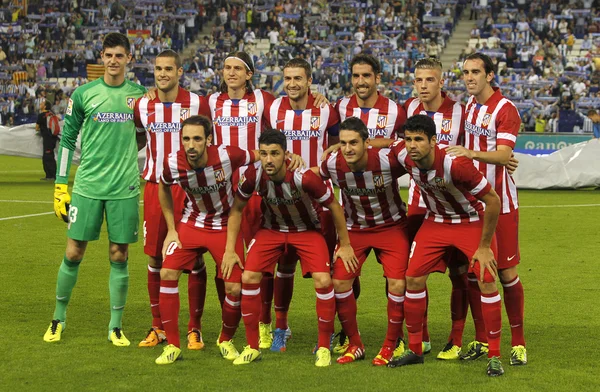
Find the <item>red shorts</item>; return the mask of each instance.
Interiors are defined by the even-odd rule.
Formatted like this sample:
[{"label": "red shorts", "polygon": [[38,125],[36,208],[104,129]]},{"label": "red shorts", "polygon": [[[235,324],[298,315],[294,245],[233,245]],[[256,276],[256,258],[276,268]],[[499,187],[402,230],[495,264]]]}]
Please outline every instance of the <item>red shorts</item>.
[{"label": "red shorts", "polygon": [[[161,258],[163,245],[167,232],[166,222],[163,216],[158,197],[158,184],[153,182],[146,182],[144,190],[144,218],[143,223],[144,245],[144,253],[149,256],[157,258]],[[177,223],[181,220],[185,203],[186,195],[183,189],[177,185],[172,185],[171,189],[173,200],[175,222]]]},{"label": "red shorts", "polygon": [[261,222],[262,213],[261,209],[262,197],[254,193],[249,200],[242,213],[241,232],[246,248],[259,230]]},{"label": "red shorts", "polygon": [[260,229],[249,244],[247,251],[247,259],[245,265],[245,269],[249,271],[268,273],[274,274],[275,265],[286,251],[293,251],[299,256],[303,274],[323,272],[330,273],[330,259],[328,255],[327,246],[323,237],[320,232],[311,230],[303,232],[286,233],[267,229]]},{"label": "red shorts", "polygon": [[[208,251],[211,254],[217,265],[217,276],[222,279],[221,266],[222,258],[225,251],[227,232],[226,230],[214,230],[197,228],[185,223],[179,223],[176,228],[183,248],[175,248],[170,254],[168,250],[162,266],[164,268],[176,270],[192,270],[198,257]],[[229,279],[225,279],[226,282],[230,282],[241,283],[242,270],[236,265],[233,270]],[[241,236],[238,236],[235,249],[237,254],[243,263],[244,259],[243,244]]]},{"label": "red shorts", "polygon": [[517,209],[511,213],[499,215],[498,223],[496,229],[496,236],[498,244],[498,254],[497,258],[499,270],[506,269],[518,265],[520,261],[520,252],[518,238],[519,214]]},{"label": "red shorts", "polygon": [[[454,224],[437,223],[426,219],[418,232],[411,246],[410,258],[406,275],[410,277],[418,277],[427,275],[433,272],[445,272],[447,262],[443,260],[445,253],[449,250],[456,248],[470,259],[474,255],[478,248],[481,236],[483,221],[479,221],[470,223]],[[484,276],[484,282],[495,282],[487,270]],[[496,240],[494,236],[492,243],[492,249],[495,256],[497,253]],[[479,276],[479,262],[470,271]]]},{"label": "red shorts", "polygon": [[349,231],[350,243],[359,262],[359,267],[356,272],[352,273],[347,271],[341,259],[336,259],[334,267],[333,278],[339,280],[349,280],[354,278],[360,276],[362,267],[368,256],[371,250],[374,250],[377,260],[382,264],[384,272],[384,276],[391,279],[397,279],[404,280],[408,262],[409,246],[407,227],[406,223],[402,222],[400,223],[378,229],[354,231]]}]

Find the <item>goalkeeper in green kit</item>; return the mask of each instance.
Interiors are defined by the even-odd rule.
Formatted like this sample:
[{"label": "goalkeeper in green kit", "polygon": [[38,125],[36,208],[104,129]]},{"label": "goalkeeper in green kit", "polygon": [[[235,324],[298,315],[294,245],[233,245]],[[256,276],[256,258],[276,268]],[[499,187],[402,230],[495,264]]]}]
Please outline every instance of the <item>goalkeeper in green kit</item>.
[{"label": "goalkeeper in green kit", "polygon": [[[126,67],[131,58],[129,38],[119,33],[110,33],[105,36],[101,54],[105,69],[103,77],[77,88],[73,93],[66,112],[63,134],[60,144],[54,196],[54,207],[56,216],[68,223],[66,251],[58,272],[56,291],[56,304],[53,319],[44,337],[44,342],[58,342],[65,328],[66,309],[77,280],[79,266],[84,256],[88,241],[97,240],[104,218],[106,218],[109,241],[110,278],[109,283],[111,319],[108,328],[108,338],[115,346],[130,346],[122,330],[122,316],[127,297],[129,276],[128,269],[128,244],[136,242],[138,238],[139,216],[139,172],[137,158],[136,130],[133,115],[135,101],[145,93],[145,88],[124,79]],[[81,131],[81,158],[74,182],[72,199],[68,192],[68,181],[71,162],[77,138]]]}]

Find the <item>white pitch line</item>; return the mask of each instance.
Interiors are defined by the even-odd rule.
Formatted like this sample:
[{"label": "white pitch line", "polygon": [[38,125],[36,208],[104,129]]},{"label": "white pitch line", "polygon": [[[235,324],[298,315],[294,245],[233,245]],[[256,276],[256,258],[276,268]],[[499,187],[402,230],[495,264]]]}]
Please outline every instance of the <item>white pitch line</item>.
[{"label": "white pitch line", "polygon": [[1,172],[0,170],[0,174],[11,174],[30,173],[39,173],[43,175],[44,174],[42,170],[2,170]]},{"label": "white pitch line", "polygon": [[0,200],[0,202],[13,203],[38,203],[51,204],[54,202],[52,201],[43,201],[25,200]]},{"label": "white pitch line", "polygon": [[574,205],[550,205],[530,206],[519,206],[519,208],[561,208],[582,207],[600,207],[600,204],[576,204]]},{"label": "white pitch line", "polygon": [[18,216],[9,217],[1,218],[0,217],[0,221],[10,220],[17,219],[32,217],[46,215],[54,214],[54,212],[45,212],[43,213],[33,214]]}]

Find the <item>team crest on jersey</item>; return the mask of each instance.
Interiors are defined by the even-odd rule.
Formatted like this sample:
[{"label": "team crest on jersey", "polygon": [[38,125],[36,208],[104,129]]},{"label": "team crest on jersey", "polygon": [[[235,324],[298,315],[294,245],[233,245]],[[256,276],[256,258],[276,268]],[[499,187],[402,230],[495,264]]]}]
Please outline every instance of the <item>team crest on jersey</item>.
[{"label": "team crest on jersey", "polygon": [[66,115],[72,115],[73,105],[73,100],[71,99],[69,99],[68,105],[66,111]]},{"label": "team crest on jersey", "polygon": [[450,119],[442,119],[441,125],[441,129],[442,133],[449,133],[451,132],[452,124],[452,120]]},{"label": "team crest on jersey", "polygon": [[134,110],[135,106],[135,102],[136,98],[134,97],[126,97],[126,104],[130,109]]},{"label": "team crest on jersey", "polygon": [[311,129],[315,130],[320,128],[320,117],[318,116],[311,116],[310,125]]},{"label": "team crest on jersey", "polygon": [[257,107],[256,103],[252,102],[250,102],[247,104],[247,108],[249,115],[256,115],[257,111]]},{"label": "team crest on jersey", "polygon": [[225,181],[225,172],[223,168],[219,169],[214,172],[215,178],[217,182],[221,182]]},{"label": "team crest on jersey", "polygon": [[245,176],[246,175],[242,174],[239,179],[238,183],[238,187],[241,187],[243,183],[244,183],[246,179],[245,180]]},{"label": "team crest on jersey", "polygon": [[483,116],[483,117],[481,125],[483,127],[487,127],[489,125],[491,118],[491,114],[487,113]]},{"label": "team crest on jersey", "polygon": [[377,128],[383,129],[384,128],[387,126],[387,115],[378,115],[377,120]]},{"label": "team crest on jersey", "polygon": [[373,180],[375,187],[380,188],[384,187],[385,185],[384,177],[381,175],[374,175],[373,178]]},{"label": "team crest on jersey", "polygon": [[444,179],[441,177],[435,177],[434,180],[435,184],[439,186],[443,186],[444,184]]},{"label": "team crest on jersey", "polygon": [[190,117],[190,110],[186,108],[182,108],[180,111],[180,117],[181,121],[185,121],[186,119]]}]

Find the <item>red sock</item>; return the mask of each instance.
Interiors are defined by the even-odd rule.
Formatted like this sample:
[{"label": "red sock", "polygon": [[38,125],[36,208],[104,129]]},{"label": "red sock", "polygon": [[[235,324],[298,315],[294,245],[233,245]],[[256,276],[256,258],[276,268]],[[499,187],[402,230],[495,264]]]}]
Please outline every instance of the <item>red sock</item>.
[{"label": "red sock", "polygon": [[402,295],[393,294],[388,292],[387,313],[388,319],[388,323],[386,337],[384,342],[384,346],[393,347],[395,348],[396,344],[398,338],[403,338],[404,305],[405,297]]},{"label": "red sock", "polygon": [[336,306],[333,286],[332,284],[326,288],[316,288],[316,294],[317,298],[316,303],[316,311],[318,319],[318,346],[329,348],[330,346],[330,338],[334,331],[334,327]]},{"label": "red sock", "polygon": [[227,294],[223,305],[222,312],[222,326],[221,333],[219,337],[219,343],[223,341],[227,341],[232,339],[238,327],[241,317],[241,297],[235,297],[231,294]]},{"label": "red sock", "polygon": [[349,291],[341,293],[335,293],[336,309],[337,307],[338,317],[343,329],[351,344],[360,347],[364,347],[358,332],[357,321],[356,317],[357,313],[356,299],[351,288]]},{"label": "red sock", "polygon": [[214,279],[216,289],[218,297],[218,298],[221,308],[223,308],[223,304],[225,300],[226,295],[225,288],[224,280],[223,279],[218,277],[218,265],[216,268],[216,273]]},{"label": "red sock", "polygon": [[259,325],[261,306],[261,293],[260,284],[250,284],[242,283],[242,293],[241,306],[244,324],[245,325],[247,342],[250,347],[254,349],[258,349],[259,341]]},{"label": "red sock", "polygon": [[423,317],[423,325],[422,340],[429,343],[430,339],[428,328],[428,311],[429,299],[428,292],[427,288],[425,288],[426,296],[426,306],[425,313]]},{"label": "red sock", "polygon": [[404,306],[405,319],[409,337],[409,349],[418,355],[422,355],[422,344],[423,338],[422,336],[423,320],[427,305],[427,294],[425,288],[422,291],[406,290]]},{"label": "red sock", "polygon": [[511,345],[514,346],[520,345],[525,346],[524,329],[523,325],[524,317],[524,291],[523,286],[518,276],[510,282],[502,284],[504,293],[504,302],[511,329]]},{"label": "red sock", "polygon": [[497,290],[494,293],[488,294],[481,293],[481,306],[487,334],[489,349],[488,357],[490,358],[494,356],[500,356],[500,347],[502,323],[501,318],[501,298]]},{"label": "red sock", "polygon": [[178,325],[178,320],[180,307],[180,303],[178,287],[178,280],[161,280],[160,285],[159,305],[162,322],[167,338],[168,343],[180,348],[180,339]]},{"label": "red sock", "polygon": [[161,329],[163,329],[159,307],[160,283],[160,268],[154,268],[148,265],[147,285],[150,302],[152,318],[152,326]]},{"label": "red sock", "polygon": [[451,310],[452,330],[448,341],[462,348],[462,340],[465,322],[467,315],[469,303],[467,273],[454,276],[450,276],[452,283],[452,289],[450,306]]},{"label": "red sock", "polygon": [[204,265],[201,270],[192,270],[188,277],[188,291],[189,311],[190,317],[188,325],[188,331],[195,329],[201,330],[201,320],[203,313],[205,303],[206,293],[207,273]]},{"label": "red sock", "polygon": [[274,282],[274,306],[276,318],[276,328],[287,330],[288,324],[287,316],[293,293],[294,281],[294,273],[282,273],[277,270]]},{"label": "red sock", "polygon": [[271,311],[272,304],[274,292],[274,280],[272,275],[268,275],[264,274],[260,284],[261,292],[261,298],[262,304],[260,316],[260,321],[264,324],[269,324],[272,322]]},{"label": "red sock", "polygon": [[468,292],[469,304],[474,324],[475,330],[475,340],[483,343],[487,343],[487,334],[484,323],[481,305],[481,292],[478,285],[477,278],[473,275],[468,275]]}]

